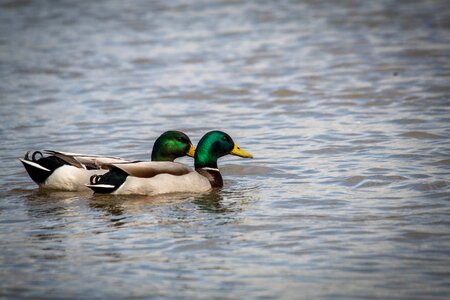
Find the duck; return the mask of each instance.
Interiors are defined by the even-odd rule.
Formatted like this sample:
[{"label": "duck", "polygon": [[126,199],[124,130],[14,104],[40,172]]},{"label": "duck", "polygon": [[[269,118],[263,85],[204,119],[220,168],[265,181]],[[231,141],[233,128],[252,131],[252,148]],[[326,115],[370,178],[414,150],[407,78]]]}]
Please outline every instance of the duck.
[{"label": "duck", "polygon": [[[35,183],[42,189],[65,191],[91,191],[86,185],[90,183],[90,180],[93,175],[104,174],[110,170],[112,164],[116,165],[125,164],[129,167],[142,162],[137,161],[133,161],[117,157],[73,153],[50,150],[44,150],[42,151],[36,151],[31,154],[27,152],[24,157],[19,159],[23,164],[28,174]],[[186,155],[194,158],[195,148],[187,135],[180,131],[166,131],[157,138],[153,146],[151,156],[151,161],[168,162],[172,162],[176,159]]]},{"label": "duck", "polygon": [[172,193],[199,193],[206,192],[214,188],[218,188],[223,186],[223,179],[217,164],[219,158],[229,154],[245,158],[254,158],[251,154],[240,148],[227,133],[216,130],[207,133],[201,138],[196,147],[194,158],[194,169],[177,162],[144,162],[133,164],[122,163],[118,164],[113,163],[110,171],[102,175],[97,175],[92,177],[90,182],[87,186],[92,189],[95,193],[106,194],[125,195],[129,194],[148,195],[154,195]]}]

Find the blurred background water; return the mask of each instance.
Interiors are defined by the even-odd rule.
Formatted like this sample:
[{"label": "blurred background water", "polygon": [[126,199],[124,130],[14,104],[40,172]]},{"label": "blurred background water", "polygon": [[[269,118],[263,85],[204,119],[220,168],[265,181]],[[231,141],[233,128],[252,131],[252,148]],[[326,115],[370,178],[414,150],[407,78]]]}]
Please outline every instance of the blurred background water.
[{"label": "blurred background water", "polygon": [[[1,156],[0,201],[0,298],[109,298],[234,299],[238,298],[287,299],[446,299],[450,298],[450,9],[447,1],[171,1],[0,1],[0,152]],[[230,134],[239,145],[254,155],[254,160],[226,157],[219,162],[225,181],[225,188],[202,195],[168,195],[157,197],[115,197],[39,191],[16,159],[29,150],[49,149],[120,156],[133,159],[147,160],[155,137],[169,128],[185,131],[195,144],[205,132],[218,128]],[[192,165],[188,158],[179,161]]]}]

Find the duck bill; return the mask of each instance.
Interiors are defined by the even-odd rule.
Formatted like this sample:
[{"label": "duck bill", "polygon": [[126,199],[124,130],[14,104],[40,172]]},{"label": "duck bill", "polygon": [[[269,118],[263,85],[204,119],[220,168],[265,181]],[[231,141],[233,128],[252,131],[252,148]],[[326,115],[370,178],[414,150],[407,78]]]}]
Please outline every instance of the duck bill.
[{"label": "duck bill", "polygon": [[195,152],[196,148],[191,144],[189,150],[187,154],[187,156],[193,157],[195,156]]},{"label": "duck bill", "polygon": [[239,147],[235,144],[233,149],[230,154],[233,155],[245,158],[253,158],[253,155],[245,151]]}]

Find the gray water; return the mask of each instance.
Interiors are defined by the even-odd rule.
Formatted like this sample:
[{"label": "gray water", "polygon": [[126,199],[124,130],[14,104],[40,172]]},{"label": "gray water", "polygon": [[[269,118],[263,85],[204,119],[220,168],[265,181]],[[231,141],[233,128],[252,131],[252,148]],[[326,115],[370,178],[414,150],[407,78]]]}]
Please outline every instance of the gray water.
[{"label": "gray water", "polygon": [[[0,143],[1,167],[0,188],[0,298],[159,298],[182,299],[449,299],[450,291],[450,6],[444,1],[21,1],[0,1]],[[225,184],[222,189],[199,195],[184,194],[153,197],[118,197],[73,193],[39,191],[17,159],[30,150],[48,149],[119,156],[146,161],[156,136],[169,129],[184,130],[195,143],[209,130],[220,129],[230,134],[239,145],[256,156],[252,161],[228,156],[219,161]],[[192,165],[192,160],[184,158],[179,161]]]}]

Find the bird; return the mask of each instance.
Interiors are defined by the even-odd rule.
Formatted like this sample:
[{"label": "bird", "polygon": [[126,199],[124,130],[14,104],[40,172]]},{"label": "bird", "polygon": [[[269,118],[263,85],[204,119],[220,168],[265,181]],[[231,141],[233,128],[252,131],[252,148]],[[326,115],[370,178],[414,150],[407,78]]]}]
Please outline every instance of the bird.
[{"label": "bird", "polygon": [[[19,158],[31,178],[40,188],[44,189],[66,191],[77,191],[90,190],[86,185],[90,183],[90,178],[94,175],[107,173],[112,164],[125,164],[131,166],[142,162],[128,160],[117,157],[81,154],[50,150],[43,150],[46,156],[40,151],[36,151],[31,154],[28,151],[23,158]],[[160,135],[154,143],[151,155],[151,161],[172,162],[177,158],[187,155],[194,158],[195,148],[187,135],[180,131],[167,131]]]},{"label": "bird", "polygon": [[229,154],[246,158],[253,158],[253,156],[235,144],[231,137],[227,133],[216,130],[207,133],[202,137],[196,147],[194,159],[194,169],[180,163],[174,162],[144,162],[133,164],[122,163],[118,164],[112,163],[112,167],[110,171],[102,175],[96,175],[91,178],[91,182],[87,186],[97,193],[122,195],[129,194],[152,195],[181,192],[194,193],[198,193],[205,192],[213,188],[218,188],[223,186],[223,179],[217,165],[217,161],[221,157]]}]

